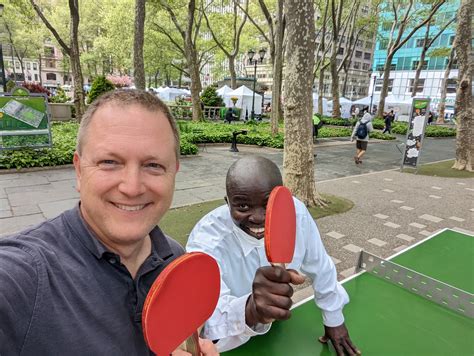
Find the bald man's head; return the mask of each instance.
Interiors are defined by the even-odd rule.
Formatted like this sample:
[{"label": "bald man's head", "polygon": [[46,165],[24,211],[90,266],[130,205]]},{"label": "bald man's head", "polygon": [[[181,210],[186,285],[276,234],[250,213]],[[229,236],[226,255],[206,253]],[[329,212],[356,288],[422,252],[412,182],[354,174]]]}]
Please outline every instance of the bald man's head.
[{"label": "bald man's head", "polygon": [[244,231],[250,235],[258,239],[263,237],[264,232],[266,205],[270,194],[273,188],[282,184],[282,176],[276,164],[265,158],[258,156],[250,156],[238,160],[229,168],[226,179],[226,189],[227,195],[226,199],[228,203],[233,221]]}]

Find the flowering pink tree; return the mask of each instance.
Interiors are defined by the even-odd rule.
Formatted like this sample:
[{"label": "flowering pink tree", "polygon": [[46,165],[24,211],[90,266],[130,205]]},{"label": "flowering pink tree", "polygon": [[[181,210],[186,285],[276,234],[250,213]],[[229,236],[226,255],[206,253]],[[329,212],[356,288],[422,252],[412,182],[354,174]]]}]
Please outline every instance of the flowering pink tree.
[{"label": "flowering pink tree", "polygon": [[120,88],[127,87],[131,86],[133,84],[132,79],[128,76],[127,75],[123,76],[112,75],[108,75],[106,78],[115,85],[116,88]]}]

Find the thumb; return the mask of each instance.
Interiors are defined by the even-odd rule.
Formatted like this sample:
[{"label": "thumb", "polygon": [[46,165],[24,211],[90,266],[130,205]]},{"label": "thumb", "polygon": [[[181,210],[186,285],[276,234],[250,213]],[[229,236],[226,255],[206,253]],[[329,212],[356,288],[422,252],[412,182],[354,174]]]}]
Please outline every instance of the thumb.
[{"label": "thumb", "polygon": [[305,280],[305,277],[296,271],[292,269],[288,269],[287,271],[289,272],[291,279],[290,283],[297,285],[303,284]]},{"label": "thumb", "polygon": [[321,336],[318,338],[319,342],[324,343],[322,344],[326,344],[328,342],[329,338],[325,335]]}]

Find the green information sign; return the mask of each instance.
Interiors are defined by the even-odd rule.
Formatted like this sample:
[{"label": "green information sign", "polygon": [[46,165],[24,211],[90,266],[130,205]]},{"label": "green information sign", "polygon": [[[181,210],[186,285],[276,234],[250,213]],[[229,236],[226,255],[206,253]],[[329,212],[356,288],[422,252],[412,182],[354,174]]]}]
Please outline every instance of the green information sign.
[{"label": "green information sign", "polygon": [[51,147],[52,145],[50,123],[50,116],[46,94],[31,94],[24,88],[19,87],[12,90],[12,93],[5,93],[0,95],[0,150],[21,148],[28,147],[32,148]]}]

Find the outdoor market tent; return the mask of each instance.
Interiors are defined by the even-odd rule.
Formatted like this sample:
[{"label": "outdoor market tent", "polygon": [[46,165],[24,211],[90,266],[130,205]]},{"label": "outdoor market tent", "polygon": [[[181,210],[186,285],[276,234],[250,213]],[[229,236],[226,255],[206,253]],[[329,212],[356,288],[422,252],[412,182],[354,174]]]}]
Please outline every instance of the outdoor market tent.
[{"label": "outdoor market tent", "polygon": [[[315,93],[312,94],[313,100],[313,114],[318,112],[318,95]],[[323,109],[322,111],[323,115],[327,115],[328,113],[328,101],[326,98],[322,98],[322,103]]]},{"label": "outdoor market tent", "polygon": [[[252,105],[253,91],[246,87],[243,85],[227,94],[226,93],[226,97],[229,97],[229,101],[232,96],[237,98],[236,104],[235,102],[235,107],[241,109],[240,120],[244,120],[247,112],[247,117],[250,118],[251,113],[252,109]],[[254,108],[255,114],[262,114],[262,95],[255,93],[255,97]],[[232,107],[233,105],[231,100],[228,107]]]},{"label": "outdoor market tent", "polygon": [[215,91],[223,100],[226,107],[232,107],[232,102],[227,94],[233,91],[234,90],[230,87],[226,85],[225,85],[222,87]]},{"label": "outdoor market tent", "polygon": [[[351,116],[351,108],[353,104],[353,102],[346,98],[342,97],[339,98],[339,102],[341,109],[341,117],[344,118],[350,118]],[[333,106],[333,101],[329,101],[328,104],[328,113],[332,114]]]},{"label": "outdoor market tent", "polygon": [[185,95],[181,89],[176,88],[172,88],[166,87],[159,91],[157,94],[162,100],[170,102],[171,101],[175,101],[176,98]]}]

